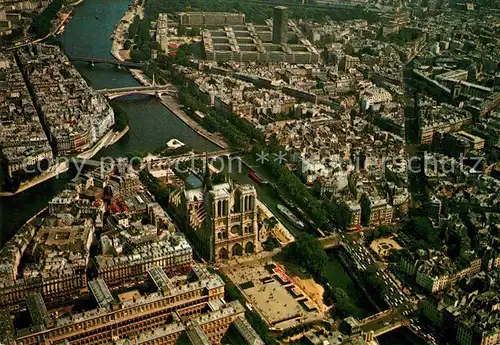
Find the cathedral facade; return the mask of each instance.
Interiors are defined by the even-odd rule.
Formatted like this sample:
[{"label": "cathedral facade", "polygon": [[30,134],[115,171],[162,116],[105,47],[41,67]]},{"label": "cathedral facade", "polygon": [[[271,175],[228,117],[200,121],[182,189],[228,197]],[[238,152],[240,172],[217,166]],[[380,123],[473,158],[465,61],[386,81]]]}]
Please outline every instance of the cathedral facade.
[{"label": "cathedral facade", "polygon": [[261,243],[266,240],[264,230],[260,231],[257,222],[257,194],[254,186],[247,184],[240,185],[229,182],[217,184],[212,186],[209,180],[205,179],[204,186],[200,188],[192,189],[181,188],[170,195],[170,202],[181,222],[184,226],[184,230],[195,246],[200,250],[202,255],[213,262],[250,255],[261,250]]}]

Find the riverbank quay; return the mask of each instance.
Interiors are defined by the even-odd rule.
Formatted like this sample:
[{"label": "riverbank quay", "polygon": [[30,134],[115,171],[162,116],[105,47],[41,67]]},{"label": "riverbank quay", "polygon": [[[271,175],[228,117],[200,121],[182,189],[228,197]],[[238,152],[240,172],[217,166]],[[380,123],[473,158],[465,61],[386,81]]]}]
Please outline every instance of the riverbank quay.
[{"label": "riverbank quay", "polygon": [[130,67],[129,71],[134,79],[138,81],[140,83],[145,86],[152,86],[153,84],[149,79],[147,76],[145,76],[143,71],[138,69],[131,69]]},{"label": "riverbank quay", "polygon": [[90,159],[98,153],[98,151],[107,146],[106,144],[110,141],[114,134],[114,132],[112,131],[108,131],[93,147],[77,155],[76,157],[80,159]]},{"label": "riverbank quay", "polygon": [[117,24],[112,34],[112,39],[111,54],[119,61],[124,61],[130,59],[129,53],[129,49],[125,50],[123,46],[125,41],[125,37],[129,35],[128,34],[129,27],[133,20],[137,14],[141,20],[144,16],[144,8],[136,2],[134,2],[125,13],[121,20]]},{"label": "riverbank quay", "polygon": [[42,174],[21,184],[19,188],[14,192],[0,192],[0,197],[8,197],[16,195],[25,191],[28,189],[46,181],[60,174],[67,172],[69,169],[69,162],[60,162],[55,165],[49,168],[49,171]]},{"label": "riverbank quay", "polygon": [[295,237],[290,230],[286,228],[280,220],[276,217],[265,203],[257,198],[257,207],[265,214],[267,218],[272,218],[276,219],[277,224],[275,226],[271,231],[272,234],[276,240],[280,243],[281,247],[283,247],[295,241]]},{"label": "riverbank quay", "polygon": [[[30,188],[35,186],[68,171],[69,169],[69,162],[60,162],[50,168],[50,171],[43,174],[31,180],[27,181],[20,186],[19,189],[14,192],[0,192],[0,197],[4,197],[13,196],[20,193],[25,191]],[[121,139],[124,135],[128,133],[130,127],[127,125],[123,130],[118,132],[112,131],[107,133],[101,140],[98,144],[91,149],[77,156],[77,158],[86,159],[90,159],[98,153],[100,149],[113,145]]]},{"label": "riverbank quay", "polygon": [[164,95],[165,96],[160,96],[161,102],[167,108],[187,125],[203,138],[212,142],[212,143],[225,150],[229,148],[227,144],[224,140],[220,135],[211,133],[206,130],[188,116],[181,108],[178,102],[172,96]]},{"label": "riverbank quay", "polygon": [[76,156],[77,158],[82,159],[90,159],[96,155],[102,148],[111,146],[120,140],[131,128],[127,125],[123,130],[118,132],[114,131],[110,131],[103,136],[92,148],[81,153]]},{"label": "riverbank quay", "polygon": [[131,128],[127,125],[122,131],[117,132],[113,132],[113,136],[111,136],[109,140],[105,143],[105,147],[108,147],[114,144],[120,140],[125,134],[127,134],[130,129]]},{"label": "riverbank quay", "polygon": [[53,26],[51,30],[48,35],[41,39],[43,40],[59,32],[63,26],[69,22],[70,18],[74,13],[75,8],[73,7],[83,2],[83,0],[79,0],[72,3],[70,4],[62,7],[62,8],[57,15],[57,19],[53,22]]},{"label": "riverbank quay", "polygon": [[31,45],[42,42],[48,38],[53,36],[60,31],[63,26],[68,23],[68,19],[73,13],[75,5],[81,4],[84,0],[78,0],[65,6],[59,11],[54,19],[52,27],[49,33],[43,37],[39,38],[29,41],[23,41],[25,42],[20,41],[16,42],[11,46],[6,48],[7,51],[18,49],[26,46]]},{"label": "riverbank quay", "polygon": [[[182,110],[178,100],[171,96],[167,95],[159,96],[161,103],[182,121],[199,135],[205,139],[211,142],[220,148],[224,150],[228,149],[229,147],[222,136],[218,134],[211,133],[201,126],[195,121],[192,119]],[[144,86],[152,86],[153,84],[151,80],[146,76],[144,75],[143,71],[135,69],[130,69],[129,71],[134,78]]]}]

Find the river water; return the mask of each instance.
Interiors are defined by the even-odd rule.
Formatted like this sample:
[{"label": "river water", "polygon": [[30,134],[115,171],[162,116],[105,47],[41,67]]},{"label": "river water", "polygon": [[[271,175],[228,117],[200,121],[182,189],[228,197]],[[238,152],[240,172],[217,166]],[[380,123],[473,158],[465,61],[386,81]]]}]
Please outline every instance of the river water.
[{"label": "river water", "polygon": [[[147,152],[163,145],[172,138],[177,138],[196,151],[216,151],[218,147],[200,136],[174,115],[155,98],[146,96],[132,96],[118,100],[119,104],[126,114],[130,127],[129,132],[117,143],[100,151],[96,157],[119,157],[131,152]],[[85,0],[76,9],[74,17],[67,26],[64,34],[58,39],[68,55],[93,57],[112,58],[110,53],[111,43],[110,36],[116,23],[121,19],[129,4],[129,0]],[[0,199],[0,247],[9,240],[24,222],[42,209],[53,196],[64,187],[70,178],[66,173],[58,177],[34,187],[16,196]],[[97,89],[140,85],[125,69],[119,70],[114,66],[99,64],[92,67],[85,63],[75,63],[76,67],[91,86]],[[288,227],[296,234],[300,231],[278,212],[276,207],[278,203],[277,198],[273,190],[267,186],[257,184],[247,176],[250,170],[243,165],[240,171],[238,164],[233,164],[230,176],[237,182],[254,184],[260,198],[277,216]],[[351,280],[340,264],[332,264],[333,276],[338,275],[339,287],[349,286]],[[387,337],[387,341],[380,339],[382,344],[412,344],[406,334],[402,335],[398,332]],[[254,168],[266,178],[266,173],[257,167]]]},{"label": "river water", "polygon": [[[146,96],[131,96],[119,100],[119,104],[126,114],[131,129],[118,143],[99,152],[98,157],[110,156],[115,157],[123,156],[130,152],[147,152],[164,145],[170,139],[175,137],[197,151],[216,151],[218,147],[200,136],[180,120],[155,98]],[[121,18],[128,7],[129,1],[125,0],[86,0],[76,7],[74,18],[68,23],[65,33],[58,39],[68,55],[112,58],[110,53],[111,43],[109,37],[113,31],[114,26]],[[62,190],[69,177],[65,174],[36,186],[18,195],[0,199],[0,247],[11,238],[23,223],[44,207],[47,203],[58,191]],[[98,64],[94,67],[90,67],[87,63],[77,63],[76,67],[91,86],[97,89],[140,85],[126,70],[119,70],[114,66],[103,64]]]}]

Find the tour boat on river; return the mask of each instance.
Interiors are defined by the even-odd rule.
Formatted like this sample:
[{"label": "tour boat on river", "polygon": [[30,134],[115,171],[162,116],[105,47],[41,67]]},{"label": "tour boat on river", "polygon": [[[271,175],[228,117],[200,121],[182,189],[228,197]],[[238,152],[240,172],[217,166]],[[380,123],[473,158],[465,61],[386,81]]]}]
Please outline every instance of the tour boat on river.
[{"label": "tour boat on river", "polygon": [[300,228],[304,228],[305,225],[304,224],[301,220],[299,220],[297,216],[290,211],[289,209],[284,206],[280,204],[278,204],[277,207],[280,212],[284,215],[296,226]]},{"label": "tour boat on river", "polygon": [[254,170],[251,170],[248,174],[249,177],[260,184],[265,183],[265,179]]}]

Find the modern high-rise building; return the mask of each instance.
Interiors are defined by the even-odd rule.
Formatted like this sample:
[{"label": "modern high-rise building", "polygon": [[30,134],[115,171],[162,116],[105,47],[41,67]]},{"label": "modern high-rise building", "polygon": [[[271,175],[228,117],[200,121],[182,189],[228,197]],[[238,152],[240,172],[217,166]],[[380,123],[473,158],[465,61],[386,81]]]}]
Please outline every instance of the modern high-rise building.
[{"label": "modern high-rise building", "polygon": [[165,53],[168,53],[168,19],[167,14],[162,13],[158,15],[156,34],[156,40],[159,44],[161,51]]},{"label": "modern high-rise building", "polygon": [[278,6],[274,8],[273,15],[273,27],[272,42],[275,44],[280,44],[287,43],[288,39],[287,37],[288,21],[288,8],[283,6]]}]

